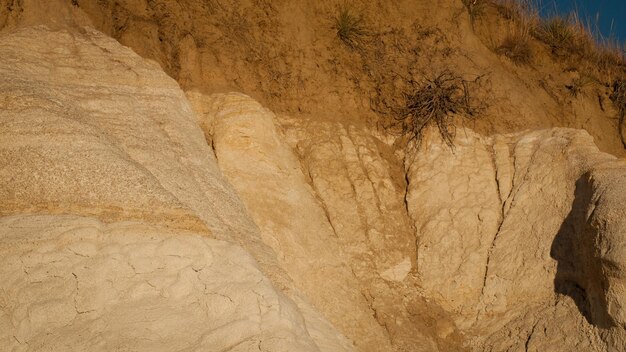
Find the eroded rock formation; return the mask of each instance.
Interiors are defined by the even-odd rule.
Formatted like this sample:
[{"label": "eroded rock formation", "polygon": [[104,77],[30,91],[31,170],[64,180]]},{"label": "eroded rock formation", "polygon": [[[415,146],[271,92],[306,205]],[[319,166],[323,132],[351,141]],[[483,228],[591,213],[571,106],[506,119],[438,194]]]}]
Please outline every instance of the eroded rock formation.
[{"label": "eroded rock formation", "polygon": [[[12,350],[116,349],[264,350],[343,350],[348,343],[294,291],[289,299],[284,294],[291,291],[292,283],[276,261],[275,253],[261,241],[260,233],[231,186],[222,175],[186,98],[175,82],[156,65],[146,61],[108,37],[94,31],[80,32],[54,31],[42,26],[18,30],[0,37],[1,66],[0,99],[1,208],[2,296],[2,344]],[[241,246],[254,255],[254,261]]]},{"label": "eroded rock formation", "polygon": [[591,136],[582,130],[554,129],[490,136],[459,130],[454,150],[430,133],[418,149],[398,150],[391,137],[362,123],[311,117],[277,116],[249,97],[239,93],[218,94],[186,93],[156,65],[93,29],[52,29],[43,25],[1,32],[0,38],[0,344],[14,351],[64,350],[305,351],[429,351],[483,350],[625,351],[626,162],[598,151]]},{"label": "eroded rock formation", "polygon": [[619,175],[625,164],[608,155],[598,152],[591,137],[582,130],[554,129],[486,138],[468,131],[460,135],[454,152],[441,143],[428,143],[424,150],[413,156],[414,161],[408,165],[409,190],[407,200],[416,225],[418,270],[428,294],[446,309],[457,312],[457,323],[468,328],[478,336],[488,336],[481,343],[485,349],[506,350],[521,344],[540,350],[567,351],[576,349],[603,350],[596,328],[602,325],[583,319],[592,294],[584,280],[606,276],[601,271],[580,275],[578,280],[566,280],[571,265],[588,267],[593,261],[583,253],[574,251],[574,247],[593,248],[598,246],[586,240],[584,234],[572,232],[568,226],[572,219],[585,224],[590,220],[577,212],[581,205],[579,184],[587,171],[599,165],[621,165],[611,168]]}]

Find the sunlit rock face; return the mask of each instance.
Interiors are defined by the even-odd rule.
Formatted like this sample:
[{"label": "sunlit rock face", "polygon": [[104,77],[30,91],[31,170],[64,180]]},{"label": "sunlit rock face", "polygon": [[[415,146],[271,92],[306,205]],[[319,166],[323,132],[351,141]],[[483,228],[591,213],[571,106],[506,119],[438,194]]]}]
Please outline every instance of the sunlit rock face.
[{"label": "sunlit rock face", "polygon": [[291,289],[290,279],[276,263],[274,252],[262,243],[259,231],[231,186],[222,175],[193,112],[182,91],[156,64],[148,62],[108,37],[91,30],[52,30],[42,26],[22,29],[0,35],[0,107],[0,214],[1,290],[0,341],[10,350],[21,351],[83,349],[96,350],[250,350],[287,351],[350,350],[350,343]]},{"label": "sunlit rock face", "polygon": [[358,119],[342,121],[314,116],[277,116],[249,96],[239,93],[209,94],[198,91],[184,92],[159,66],[91,28],[36,26],[0,32],[0,345],[14,351],[115,350],[152,351],[499,351],[522,350],[559,351],[623,351],[625,344],[625,271],[626,163],[599,151],[585,131],[560,128],[490,136],[459,129],[453,149],[429,131],[418,148],[399,148],[393,137]]},{"label": "sunlit rock face", "polygon": [[25,215],[4,217],[0,223],[0,252],[2,256],[1,285],[4,313],[0,318],[2,344],[7,350],[24,351],[83,349],[88,350],[108,350],[161,351],[182,350],[197,351],[229,349],[251,351],[260,348],[279,351],[318,351],[317,347],[309,335],[297,306],[275,290],[271,283],[259,270],[253,258],[240,247],[191,232],[161,228],[142,223],[128,222],[105,224],[93,218],[64,215]]},{"label": "sunlit rock face", "polygon": [[586,131],[569,129],[553,129],[487,137],[466,130],[457,137],[453,150],[431,134],[406,165],[408,172],[407,206],[416,228],[417,245],[417,271],[427,295],[447,310],[456,312],[457,326],[473,332],[472,346],[476,349],[505,350],[522,346],[539,350],[566,351],[574,349],[593,350],[623,350],[623,324],[619,323],[622,301],[624,250],[622,243],[624,206],[620,205],[626,163],[599,151]]}]

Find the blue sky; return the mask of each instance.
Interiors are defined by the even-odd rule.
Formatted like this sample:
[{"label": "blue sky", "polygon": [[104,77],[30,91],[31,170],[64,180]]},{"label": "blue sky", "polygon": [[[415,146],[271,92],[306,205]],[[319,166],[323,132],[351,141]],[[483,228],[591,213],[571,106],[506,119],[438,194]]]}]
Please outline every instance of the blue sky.
[{"label": "blue sky", "polygon": [[577,9],[579,16],[586,24],[588,20],[594,28],[597,25],[602,36],[607,37],[611,36],[623,44],[626,43],[626,0],[540,0],[541,6],[541,15],[547,17],[554,14],[555,12],[561,15],[566,15]]}]

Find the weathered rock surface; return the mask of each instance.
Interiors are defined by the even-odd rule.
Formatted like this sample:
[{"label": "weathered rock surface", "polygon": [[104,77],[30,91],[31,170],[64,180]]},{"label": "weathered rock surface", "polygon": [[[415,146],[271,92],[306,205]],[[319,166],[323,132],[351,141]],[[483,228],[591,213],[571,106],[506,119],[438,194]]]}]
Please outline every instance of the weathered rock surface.
[{"label": "weathered rock surface", "polygon": [[626,174],[624,170],[626,164],[623,160],[598,165],[582,176],[576,184],[575,196],[571,210],[555,241],[554,254],[560,255],[555,283],[559,291],[572,297],[589,322],[604,329],[603,336],[610,346],[621,346],[622,350],[626,349],[626,337],[624,333],[626,326],[626,317],[624,309],[626,305],[626,278],[625,274],[626,264]]},{"label": "weathered rock surface", "polygon": [[[355,342],[360,351],[410,350],[416,351],[453,350],[460,346],[451,321],[441,310],[431,306],[420,296],[411,273],[414,254],[414,240],[402,201],[402,195],[392,183],[389,166],[382,156],[379,146],[366,130],[353,126],[348,134],[340,124],[302,126],[300,148],[317,147],[310,155],[317,160],[300,159],[286,141],[274,115],[249,97],[239,94],[214,95],[207,97],[197,93],[188,93],[190,98],[203,117],[201,123],[213,144],[219,165],[237,190],[262,232],[264,241],[276,251],[281,264],[294,279],[294,283],[330,321]],[[298,133],[293,125],[292,133]]]},{"label": "weathered rock surface", "polygon": [[[573,203],[576,181],[595,165],[614,163],[615,158],[599,152],[588,134],[579,130],[557,129],[485,138],[469,131],[459,137],[454,151],[436,139],[431,139],[419,153],[407,157],[407,186],[403,184],[386,145],[361,127],[326,121],[277,118],[250,99],[240,95],[214,95],[209,98],[193,93],[206,109],[202,124],[214,145],[219,164],[242,197],[256,222],[260,224],[266,243],[280,253],[298,253],[294,262],[289,263],[289,256],[282,256],[283,264],[306,294],[320,295],[305,287],[316,280],[295,262],[327,257],[329,248],[347,257],[342,263],[350,268],[377,321],[384,326],[394,349],[415,348],[418,340],[425,350],[449,350],[455,346],[455,326],[446,322],[452,312],[458,329],[472,336],[466,344],[473,350],[532,348],[539,350],[602,350],[618,348],[624,330],[610,330],[588,319],[584,302],[564,288],[562,262],[567,254],[557,247]],[[338,326],[342,326],[340,311],[327,312],[317,296],[318,307]],[[357,330],[343,327],[341,331],[358,340]],[[581,255],[570,259],[583,265],[592,262]],[[336,286],[348,279],[345,273],[334,277]],[[626,171],[619,165],[612,168],[611,175]],[[279,129],[270,122],[273,118],[280,122]],[[430,319],[438,322],[434,326],[423,323]],[[290,144],[297,155],[297,159],[285,144]],[[585,278],[603,277],[596,273]],[[330,223],[320,230],[320,223]]]},{"label": "weathered rock surface", "polygon": [[[454,152],[440,142],[427,142],[407,165],[409,183],[406,201],[417,231],[417,267],[425,292],[446,309],[457,313],[459,326],[478,336],[487,336],[481,348],[504,350],[521,346],[553,351],[623,349],[623,344],[608,341],[608,348],[598,337],[607,333],[608,323],[619,321],[622,279],[620,266],[626,259],[626,249],[622,246],[624,226],[621,222],[624,206],[617,205],[623,190],[622,180],[626,174],[626,164],[598,151],[589,135],[581,130],[554,129],[486,138],[468,131],[458,137]],[[597,199],[606,199],[603,211],[595,212]],[[603,257],[610,247],[610,259]],[[603,171],[588,171],[597,167]],[[607,312],[614,306],[613,315]]]},{"label": "weathered rock surface", "polygon": [[[231,186],[222,175],[182,90],[153,63],[147,62],[109,38],[92,30],[51,30],[42,26],[22,29],[0,35],[0,179],[0,247],[2,292],[0,300],[2,345],[15,350],[119,349],[132,350],[246,350],[287,351],[350,350],[350,343],[292,289],[291,280],[278,265],[273,251],[262,243],[260,233]],[[245,247],[255,261],[240,246]]]},{"label": "weathered rock surface", "polygon": [[175,81],[166,76],[156,64],[146,61],[110,38],[89,29],[85,34],[67,30],[49,31],[44,27],[31,27],[2,36],[0,40],[2,59],[0,90],[1,137],[0,152],[2,156],[0,215],[28,212],[64,213],[93,216],[106,221],[116,221],[122,219],[144,220],[187,229],[191,228],[245,245],[264,266],[286,285],[289,280],[279,278],[281,270],[276,267],[273,252],[261,242],[257,227],[245,213],[245,208],[218,168],[190,106]]},{"label": "weathered rock surface", "polygon": [[5,351],[121,350],[134,351],[318,351],[295,304],[274,289],[270,281],[259,271],[255,262],[241,247],[193,233],[128,222],[107,225],[93,218],[64,215],[7,216],[0,220],[0,286],[3,313],[0,317],[0,344]]},{"label": "weathered rock surface", "polygon": [[367,302],[358,288],[358,283],[346,263],[346,257],[326,216],[300,168],[299,161],[289,146],[283,142],[276,128],[273,114],[252,99],[242,94],[213,95],[206,98],[196,93],[189,93],[190,100],[206,109],[201,125],[205,127],[205,133],[210,135],[220,167],[238,192],[261,231],[264,242],[271,246],[276,252],[280,263],[293,278],[296,284],[333,323],[344,331],[364,350],[390,350],[389,341],[382,326],[377,323]]},{"label": "weathered rock surface", "polygon": [[302,169],[325,211],[339,243],[345,251],[350,268],[359,282],[362,293],[368,300],[378,322],[385,327],[396,350],[433,350],[450,351],[459,349],[461,340],[449,316],[439,306],[431,304],[420,294],[421,290],[415,276],[415,236],[404,203],[405,186],[403,169],[394,156],[391,148],[373,135],[372,131],[359,124],[345,124],[338,122],[313,119],[301,120],[283,117],[280,122],[286,133],[286,138],[301,160]]},{"label": "weathered rock surface", "polygon": [[626,246],[626,163],[599,151],[588,134],[579,130],[555,129],[485,137],[468,130],[458,134],[454,151],[430,134],[419,149],[401,159],[384,136],[380,138],[363,123],[311,118],[278,117],[247,96],[237,93],[206,95],[196,92],[184,93],[155,63],[147,62],[109,38],[90,29],[53,30],[42,26],[3,32],[0,39],[0,344],[16,351],[42,350],[331,351],[408,351],[573,351],[625,351]]},{"label": "weathered rock surface", "polygon": [[[506,350],[522,348],[562,351],[576,349],[601,351],[620,347],[623,329],[606,327],[588,319],[586,303],[567,289],[562,262],[567,259],[585,266],[592,262],[582,254],[572,257],[559,245],[575,198],[576,181],[594,166],[615,163],[615,158],[599,152],[591,137],[583,131],[562,129],[483,137],[469,131],[459,137],[454,152],[435,138],[428,141],[418,154],[407,156],[407,185],[403,184],[388,146],[361,127],[328,121],[278,118],[247,97],[237,94],[205,96],[194,92],[189,94],[204,113],[200,123],[214,146],[219,164],[231,181],[264,234],[264,241],[277,251],[283,266],[322,312],[347,335],[358,341],[365,326],[345,326],[344,312],[360,309],[356,301],[331,308],[323,292],[315,292],[319,278],[309,274],[305,263],[332,263],[350,268],[353,278],[343,269],[327,270],[326,287],[341,287],[346,281],[358,286],[377,322],[385,327],[393,349],[451,350],[458,347],[456,327],[472,337],[465,344],[473,350]],[[618,278],[612,287],[613,307],[619,306],[619,274],[611,274]],[[608,173],[609,180],[626,171],[619,162]],[[585,301],[591,286],[581,279],[574,286],[582,288]],[[598,272],[584,275],[585,279],[607,276]],[[572,240],[580,246],[585,237],[581,235]],[[362,351],[372,344],[357,344]],[[448,321],[451,312],[457,326]],[[620,230],[619,220],[610,220]],[[619,208],[614,200],[609,208]],[[338,253],[346,259],[331,257]],[[365,341],[375,341],[373,334]]]}]

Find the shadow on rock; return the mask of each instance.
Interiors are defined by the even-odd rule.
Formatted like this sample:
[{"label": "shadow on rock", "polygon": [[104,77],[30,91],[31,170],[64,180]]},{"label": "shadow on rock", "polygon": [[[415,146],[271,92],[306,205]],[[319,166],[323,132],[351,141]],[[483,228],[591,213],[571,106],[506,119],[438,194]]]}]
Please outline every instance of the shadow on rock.
[{"label": "shadow on rock", "polygon": [[581,313],[589,323],[601,328],[607,328],[611,327],[610,319],[605,319],[603,310],[593,309],[602,305],[603,297],[602,291],[597,289],[593,283],[600,277],[589,277],[602,275],[595,271],[594,248],[594,234],[589,231],[588,221],[590,213],[593,209],[593,190],[589,180],[589,174],[585,174],[576,182],[575,195],[571,210],[561,226],[551,246],[551,257],[558,262],[554,285],[555,292],[572,298]]}]

